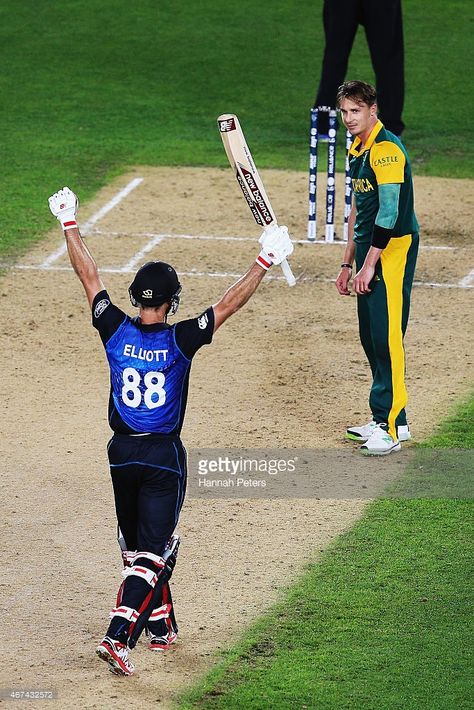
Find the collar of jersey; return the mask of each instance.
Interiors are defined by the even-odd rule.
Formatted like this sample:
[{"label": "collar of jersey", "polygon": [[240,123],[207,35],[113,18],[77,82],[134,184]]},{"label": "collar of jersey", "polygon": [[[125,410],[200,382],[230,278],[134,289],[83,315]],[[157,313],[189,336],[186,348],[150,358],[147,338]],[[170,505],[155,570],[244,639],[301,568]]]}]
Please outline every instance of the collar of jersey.
[{"label": "collar of jersey", "polygon": [[131,322],[141,330],[151,332],[155,331],[162,330],[172,327],[168,323],[160,322],[149,324],[144,324],[140,321],[139,316],[134,317]]},{"label": "collar of jersey", "polygon": [[363,149],[359,153],[358,149],[361,143],[361,139],[357,136],[354,140],[348,154],[358,156],[367,150],[371,148],[378,134],[383,127],[382,121],[378,120],[377,121],[367,140]]}]

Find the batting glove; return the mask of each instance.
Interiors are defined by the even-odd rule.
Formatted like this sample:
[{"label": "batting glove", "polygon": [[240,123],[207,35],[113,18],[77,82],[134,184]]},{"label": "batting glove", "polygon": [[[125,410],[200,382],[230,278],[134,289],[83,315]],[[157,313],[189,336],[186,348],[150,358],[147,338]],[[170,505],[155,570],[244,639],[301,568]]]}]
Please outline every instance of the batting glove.
[{"label": "batting glove", "polygon": [[262,247],[261,251],[256,260],[261,267],[268,270],[272,264],[279,264],[293,252],[294,246],[289,236],[287,227],[283,226],[279,227],[274,225],[263,232],[259,240]]},{"label": "batting glove", "polygon": [[62,226],[63,230],[69,229],[77,227],[76,218],[76,212],[79,206],[79,201],[76,195],[67,187],[64,188],[53,194],[48,200],[51,213],[58,219]]}]

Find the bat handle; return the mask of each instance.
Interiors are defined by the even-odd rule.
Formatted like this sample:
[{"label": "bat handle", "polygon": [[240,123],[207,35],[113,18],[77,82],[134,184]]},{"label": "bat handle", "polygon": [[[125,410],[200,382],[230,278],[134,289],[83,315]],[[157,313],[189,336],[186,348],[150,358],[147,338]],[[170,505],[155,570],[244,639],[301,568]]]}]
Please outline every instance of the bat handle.
[{"label": "bat handle", "polygon": [[295,285],[296,284],[296,280],[294,276],[290,266],[286,258],[280,264],[281,268],[289,286],[291,287]]}]

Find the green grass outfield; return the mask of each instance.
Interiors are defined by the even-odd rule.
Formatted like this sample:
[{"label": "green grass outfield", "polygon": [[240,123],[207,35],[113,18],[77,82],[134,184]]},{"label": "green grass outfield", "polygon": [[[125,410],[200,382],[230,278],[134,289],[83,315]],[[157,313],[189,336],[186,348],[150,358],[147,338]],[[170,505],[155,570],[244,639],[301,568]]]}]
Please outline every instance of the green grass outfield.
[{"label": "green grass outfield", "polygon": [[180,699],[179,709],[264,710],[312,709],[319,710],[459,710],[473,708],[473,630],[472,581],[473,577],[472,474],[474,467],[474,398],[470,399],[419,452],[425,454],[430,447],[470,447],[470,498],[379,499],[371,504],[362,519],[324,552],[319,562],[308,566],[303,576],[284,594],[282,600],[248,631],[234,648],[222,654],[220,662],[202,682]]},{"label": "green grass outfield", "polygon": [[[103,184],[130,165],[227,165],[214,120],[218,114],[229,111],[239,114],[259,166],[307,170],[308,111],[317,89],[324,43],[321,18],[322,1],[310,3],[280,0],[258,4],[249,0],[223,4],[217,0],[188,0],[184,3],[151,0],[129,3],[118,0],[64,0],[60,3],[24,0],[13,5],[4,3],[0,10],[2,133],[0,191],[0,258],[16,257],[52,225],[45,202],[51,192],[68,183],[86,201]],[[406,52],[406,140],[417,174],[472,177],[474,152],[469,122],[473,112],[473,93],[469,89],[469,68],[472,64],[472,4],[466,0],[404,0],[404,17]],[[347,76],[374,81],[363,32],[359,30]]]}]

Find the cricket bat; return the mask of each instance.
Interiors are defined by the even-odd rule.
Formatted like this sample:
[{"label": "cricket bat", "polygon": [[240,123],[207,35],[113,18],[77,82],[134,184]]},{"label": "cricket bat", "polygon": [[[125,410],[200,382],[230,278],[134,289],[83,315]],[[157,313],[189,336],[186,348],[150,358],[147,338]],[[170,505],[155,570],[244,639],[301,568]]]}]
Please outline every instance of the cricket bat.
[{"label": "cricket bat", "polygon": [[[254,218],[258,225],[262,226],[264,230],[273,226],[278,226],[277,220],[247,144],[237,116],[233,114],[222,114],[217,119],[219,130],[230,165],[234,169],[237,180]],[[294,286],[296,281],[289,264],[285,258],[280,265],[289,286]]]}]

